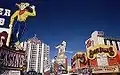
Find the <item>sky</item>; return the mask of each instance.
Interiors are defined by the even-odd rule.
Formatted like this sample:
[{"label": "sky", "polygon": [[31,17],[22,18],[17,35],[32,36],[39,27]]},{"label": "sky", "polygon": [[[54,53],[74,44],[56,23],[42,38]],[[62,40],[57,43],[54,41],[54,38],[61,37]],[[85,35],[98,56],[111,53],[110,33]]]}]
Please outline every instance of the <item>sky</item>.
[{"label": "sky", "polygon": [[[66,53],[67,57],[68,56],[69,60],[76,52],[81,51],[83,52],[86,51],[85,46],[85,42],[90,36],[92,32],[98,30],[98,31],[102,31],[104,32],[106,37],[111,37],[120,38],[120,0],[0,0],[0,7],[10,9],[13,14],[16,9],[17,11],[17,6],[16,8],[15,3],[19,3],[23,1],[27,1],[28,2],[32,5],[35,5],[36,7],[37,16],[28,18],[27,23],[27,27],[25,33],[23,37],[23,40],[26,40],[34,36],[35,33],[39,39],[43,42],[49,45],[51,49],[51,54],[50,52],[51,58],[52,59],[56,54],[57,56],[57,49],[54,48],[64,40],[67,42]],[[6,28],[9,24],[9,17],[7,17],[5,26]]]}]

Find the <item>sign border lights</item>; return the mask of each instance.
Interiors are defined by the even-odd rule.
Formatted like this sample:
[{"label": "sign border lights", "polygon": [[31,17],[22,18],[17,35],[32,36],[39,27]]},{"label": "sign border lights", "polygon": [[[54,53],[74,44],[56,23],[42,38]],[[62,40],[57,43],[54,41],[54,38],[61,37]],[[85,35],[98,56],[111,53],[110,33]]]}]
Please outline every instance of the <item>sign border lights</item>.
[{"label": "sign border lights", "polygon": [[87,48],[87,57],[90,59],[95,59],[96,58],[98,53],[103,53],[107,54],[108,57],[115,57],[117,54],[117,49],[113,46],[109,45],[111,46],[107,45],[104,45],[101,44],[97,45],[93,46],[95,47]]}]

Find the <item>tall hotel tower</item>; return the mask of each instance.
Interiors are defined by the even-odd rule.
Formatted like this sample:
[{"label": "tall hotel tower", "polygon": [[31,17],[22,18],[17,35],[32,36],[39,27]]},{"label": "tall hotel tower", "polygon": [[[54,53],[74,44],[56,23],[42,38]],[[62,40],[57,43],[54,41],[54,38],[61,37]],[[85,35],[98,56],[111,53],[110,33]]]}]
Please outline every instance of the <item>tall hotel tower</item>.
[{"label": "tall hotel tower", "polygon": [[27,72],[33,70],[37,72],[38,73],[44,73],[50,69],[50,48],[47,44],[43,43],[35,36],[34,37],[30,39],[26,42],[25,41],[22,45],[24,49],[25,51],[26,49],[26,53],[27,67]]}]

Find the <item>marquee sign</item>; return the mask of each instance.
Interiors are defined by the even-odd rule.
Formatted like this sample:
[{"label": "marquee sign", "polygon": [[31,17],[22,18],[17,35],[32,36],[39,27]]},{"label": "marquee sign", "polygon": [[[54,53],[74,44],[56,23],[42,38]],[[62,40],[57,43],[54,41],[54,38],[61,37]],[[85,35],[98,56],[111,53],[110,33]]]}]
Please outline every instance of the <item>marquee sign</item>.
[{"label": "marquee sign", "polygon": [[112,73],[119,72],[119,67],[117,66],[108,66],[104,67],[93,67],[92,70],[93,73]]},{"label": "marquee sign", "polygon": [[87,53],[87,57],[90,59],[95,59],[98,53],[103,53],[107,54],[108,57],[115,57],[117,53],[116,47],[115,49],[113,46],[103,45],[95,45],[94,47],[90,48],[88,48]]}]

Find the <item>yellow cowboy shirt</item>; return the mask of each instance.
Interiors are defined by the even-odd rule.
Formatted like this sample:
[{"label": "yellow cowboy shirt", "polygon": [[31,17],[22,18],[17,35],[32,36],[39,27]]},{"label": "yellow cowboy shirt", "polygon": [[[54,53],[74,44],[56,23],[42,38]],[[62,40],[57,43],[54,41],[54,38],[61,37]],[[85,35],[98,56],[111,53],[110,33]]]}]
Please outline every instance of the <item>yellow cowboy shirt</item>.
[{"label": "yellow cowboy shirt", "polygon": [[20,10],[17,10],[11,17],[10,21],[10,25],[13,25],[13,23],[16,17],[17,17],[17,21],[26,21],[27,17],[30,16],[36,16],[36,11],[34,9],[33,12],[30,12],[26,11],[22,14],[21,15],[19,14]]}]

